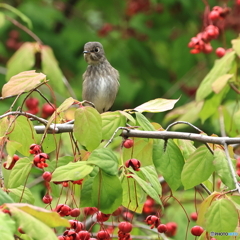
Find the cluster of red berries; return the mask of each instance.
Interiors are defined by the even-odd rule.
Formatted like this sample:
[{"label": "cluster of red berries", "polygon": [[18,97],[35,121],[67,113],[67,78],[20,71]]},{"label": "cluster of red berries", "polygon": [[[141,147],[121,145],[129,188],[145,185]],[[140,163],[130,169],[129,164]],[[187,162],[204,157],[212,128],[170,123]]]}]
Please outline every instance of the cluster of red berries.
[{"label": "cluster of red berries", "polygon": [[230,10],[229,8],[223,8],[219,6],[215,6],[209,14],[209,16],[208,16],[210,20],[214,21],[218,20],[222,20],[229,14]]},{"label": "cluster of red berries", "polygon": [[79,208],[73,208],[73,209],[67,205],[65,204],[58,204],[54,210],[52,210],[56,212],[62,217],[67,216],[78,217],[80,215],[80,211]]},{"label": "cluster of red berries", "polygon": [[160,225],[161,221],[160,223],[160,218],[154,215],[149,215],[145,220],[145,222],[149,225],[151,225],[151,227],[149,228],[153,229],[155,227],[156,228]]},{"label": "cluster of red berries", "polygon": [[8,167],[7,164],[8,166],[7,162],[5,162],[3,163],[3,167],[8,170],[10,170],[15,166],[16,162],[20,159],[18,155],[14,154],[14,155],[10,164],[9,165]]},{"label": "cluster of red berries", "polygon": [[[36,98],[29,97],[25,102],[25,104],[28,110],[27,112],[35,115],[39,113],[39,100]],[[47,118],[53,114],[53,113],[56,109],[54,105],[53,104],[51,105],[48,103],[44,103],[42,107],[41,117],[43,118]]]},{"label": "cluster of red berries", "polygon": [[107,35],[112,31],[114,30],[114,29],[113,25],[109,23],[105,23],[98,32],[98,36],[101,37],[103,37]]},{"label": "cluster of red berries", "polygon": [[118,240],[130,240],[132,239],[130,233],[132,230],[132,224],[129,222],[121,222],[120,224],[119,222],[118,229],[119,227],[118,236]]},{"label": "cluster of red berries", "polygon": [[22,44],[23,43],[19,41],[19,32],[16,30],[11,30],[9,33],[9,37],[6,42],[6,46],[10,49],[14,50],[18,50]]},{"label": "cluster of red berries", "polygon": [[148,12],[150,10],[151,4],[149,0],[129,0],[127,6],[126,11],[126,15],[128,16],[132,16],[138,13],[143,12]]},{"label": "cluster of red berries", "polygon": [[29,153],[34,154],[34,157],[33,162],[36,167],[40,168],[44,169],[42,168],[48,167],[48,164],[46,162],[47,159],[49,159],[49,156],[45,153],[41,152],[41,146],[36,144],[32,144],[30,147]]},{"label": "cluster of red berries", "polygon": [[203,32],[198,33],[195,37],[191,38],[191,40],[188,45],[189,48],[192,48],[190,52],[193,54],[196,54],[201,52],[205,53],[209,53],[212,52],[213,49],[210,43],[211,40],[217,38],[219,34],[219,28],[213,25],[208,25]]}]

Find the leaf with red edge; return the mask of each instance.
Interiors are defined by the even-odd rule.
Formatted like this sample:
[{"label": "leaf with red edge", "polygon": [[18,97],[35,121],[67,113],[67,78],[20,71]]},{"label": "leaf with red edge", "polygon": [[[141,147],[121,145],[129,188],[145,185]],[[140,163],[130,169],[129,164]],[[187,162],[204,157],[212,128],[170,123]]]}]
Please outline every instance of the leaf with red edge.
[{"label": "leaf with red edge", "polygon": [[165,99],[159,98],[157,99],[151,100],[133,109],[134,110],[142,113],[143,112],[150,112],[154,113],[159,112],[163,112],[169,110],[170,110],[174,107],[175,103],[180,99]]},{"label": "leaf with red edge", "polygon": [[42,73],[36,73],[35,69],[30,71],[28,71],[22,72],[12,77],[11,78],[3,87],[2,92],[2,97],[4,98],[6,97],[20,94],[24,92],[27,92],[35,88],[44,81],[46,81],[46,75],[45,75]]}]

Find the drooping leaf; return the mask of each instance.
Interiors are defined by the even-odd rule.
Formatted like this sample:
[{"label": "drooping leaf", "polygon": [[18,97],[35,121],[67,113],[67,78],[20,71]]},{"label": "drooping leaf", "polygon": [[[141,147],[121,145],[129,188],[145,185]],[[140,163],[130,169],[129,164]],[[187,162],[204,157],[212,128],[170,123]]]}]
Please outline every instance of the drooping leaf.
[{"label": "drooping leaf", "polygon": [[144,175],[156,192],[157,194],[161,196],[162,192],[162,188],[160,183],[159,180],[157,173],[154,167],[152,166],[145,166],[147,167],[142,167],[141,169],[141,173],[145,174]]},{"label": "drooping leaf", "polygon": [[192,154],[190,156],[186,161],[185,166],[184,164],[183,170],[181,175],[181,179],[185,189],[188,189],[193,187],[199,184],[208,179],[213,172],[214,171],[213,160],[214,156],[213,155],[206,147],[207,146],[201,146]]},{"label": "drooping leaf", "polygon": [[12,198],[4,191],[1,189],[0,190],[0,205],[3,205],[5,203],[13,203],[14,202]]},{"label": "drooping leaf", "polygon": [[143,190],[140,185],[136,183],[136,181],[132,178],[130,178],[124,177],[122,181],[123,194],[123,198],[122,205],[126,208],[130,210],[138,213],[142,213],[143,206],[145,201],[146,201],[146,194]]},{"label": "drooping leaf", "polygon": [[143,112],[150,112],[154,113],[168,111],[166,110],[171,110],[179,99],[174,99],[172,100],[159,98],[157,99],[151,100],[133,109],[134,110],[142,113]]},{"label": "drooping leaf", "polygon": [[37,137],[36,132],[33,127],[33,125],[31,121],[27,118],[23,116],[19,116],[15,121],[13,125],[13,130],[9,135],[9,140],[18,142],[22,144],[22,146],[18,148],[18,152],[25,156],[29,156],[30,155],[29,150],[30,145],[36,142]]},{"label": "drooping leaf", "polygon": [[240,58],[240,39],[238,38],[239,39],[234,39],[231,41],[233,49]]},{"label": "drooping leaf", "polygon": [[112,176],[107,174],[102,171],[99,171],[97,175],[95,177],[93,183],[92,201],[93,201],[95,207],[96,207],[101,211],[106,214],[111,213],[114,211],[121,205],[122,201],[122,188],[121,183],[118,177],[116,176]]},{"label": "drooping leaf", "polygon": [[[115,112],[106,112],[101,114],[102,122],[103,129],[102,127],[103,140],[104,139],[110,139],[115,131],[118,127],[125,127],[126,123],[126,119],[121,113],[117,111]],[[120,130],[116,135],[117,136],[119,136],[121,132]]]},{"label": "drooping leaf", "polygon": [[[234,232],[238,224],[238,215],[237,210],[232,202],[228,199],[223,199],[223,198],[217,200],[213,202],[206,213],[206,230],[210,232],[218,232],[216,233],[223,232]],[[216,237],[220,240],[225,240],[229,239],[229,236],[223,236],[225,235]]]},{"label": "drooping leaf", "polygon": [[148,119],[142,114],[138,112],[136,112],[137,125],[140,125],[143,130],[148,131],[155,131],[155,129]]},{"label": "drooping leaf", "polygon": [[153,140],[149,139],[138,138],[134,138],[134,144],[132,148],[123,148],[123,157],[122,157],[124,161],[134,158],[140,161],[141,162],[141,166],[145,166],[152,165],[152,156]]},{"label": "drooping leaf", "polygon": [[9,215],[2,212],[0,212],[0,218],[1,234],[1,239],[8,240],[14,240],[14,234],[17,228],[17,227],[14,221]]},{"label": "drooping leaf", "polygon": [[234,51],[231,51],[225,55],[220,59],[216,61],[214,66],[201,83],[200,86],[197,91],[196,96],[196,101],[200,101],[204,99],[212,93],[212,85],[214,81],[223,75],[228,73],[232,66],[234,60],[236,56]]},{"label": "drooping leaf", "polygon": [[10,188],[8,189],[10,197],[15,201],[13,202],[23,202],[27,203],[32,204],[34,203],[35,199],[32,193],[28,188],[23,186],[20,186],[16,188]]},{"label": "drooping leaf", "polygon": [[65,111],[71,106],[73,105],[76,100],[71,97],[68,98],[58,107],[56,111],[59,113]]},{"label": "drooping leaf", "polygon": [[64,156],[57,159],[57,160],[55,159],[51,161],[47,161],[48,165],[49,166],[43,169],[46,171],[53,172],[57,166],[58,167],[59,167],[67,165],[69,163],[74,161],[74,157],[72,156]]},{"label": "drooping leaf", "polygon": [[234,189],[235,187],[235,185],[233,180],[231,176],[231,172],[228,164],[226,156],[224,151],[218,148],[217,147],[214,151],[214,159],[213,164],[216,172],[220,177],[222,182],[230,189]]},{"label": "drooping leaf", "polygon": [[214,191],[211,195],[204,199],[205,200],[201,203],[198,213],[197,224],[201,226],[204,226],[205,222],[205,215],[207,212],[209,207],[212,203],[214,199],[215,198],[221,194],[216,192],[215,192]]},{"label": "drooping leaf", "polygon": [[17,150],[22,146],[22,144],[18,142],[14,141],[7,141],[6,148],[8,154],[12,157],[16,151]]},{"label": "drooping leaf", "polygon": [[225,87],[227,83],[233,76],[233,74],[225,74],[223,75],[218,78],[213,82],[212,87],[213,91],[217,94],[221,92],[221,90]]},{"label": "drooping leaf", "polygon": [[159,204],[161,205],[161,202],[160,197],[156,190],[145,181],[139,177],[139,176],[135,174],[131,174],[132,178],[134,178],[139,185],[147,195],[148,195],[152,198]]},{"label": "drooping leaf", "polygon": [[67,165],[56,168],[52,175],[52,182],[73,181],[79,180],[83,178],[89,174],[93,169],[93,167],[89,165],[86,164],[86,161],[80,161],[76,162],[71,162],[68,164]]},{"label": "drooping leaf", "polygon": [[45,75],[42,73],[36,73],[35,69],[31,71],[28,71],[22,72],[12,77],[11,78],[3,87],[2,90],[2,94],[3,98],[6,97],[20,94],[24,92],[27,92],[35,88],[41,83],[44,81],[46,81],[46,75]]},{"label": "drooping leaf", "polygon": [[81,192],[81,197],[80,199],[81,207],[94,207],[94,204],[92,200],[93,187],[93,183],[94,179],[95,178],[91,177],[86,180],[86,181],[84,180]]},{"label": "drooping leaf", "polygon": [[169,185],[172,190],[176,190],[181,184],[181,175],[184,163],[183,155],[182,154],[179,148],[174,142],[173,140],[169,139],[167,142],[167,147],[165,151],[164,150],[164,142],[163,140],[159,141],[159,144],[154,144],[153,147],[153,162],[156,169],[164,178]]},{"label": "drooping leaf", "polygon": [[66,89],[63,82],[63,75],[61,70],[58,65],[58,63],[51,48],[48,46],[45,45],[41,46],[41,57],[42,71],[47,75],[50,80],[50,84],[54,89],[54,90],[58,92],[58,93],[65,94]]},{"label": "drooping leaf", "polygon": [[106,173],[110,175],[117,175],[118,173],[118,159],[111,149],[101,148],[93,151],[90,156],[86,163],[92,165],[96,165],[100,168]]},{"label": "drooping leaf", "polygon": [[67,219],[61,218],[57,212],[46,210],[46,209],[35,206],[29,204],[19,203],[13,203],[15,204],[6,205],[11,208],[12,206],[17,208],[39,220],[44,223],[48,226],[51,227],[55,227],[62,226],[69,227],[70,224],[69,223]]},{"label": "drooping leaf", "polygon": [[26,182],[26,180],[32,167],[32,161],[28,158],[24,157],[26,158],[21,158],[17,161],[15,165],[11,171],[10,177],[9,178],[8,187],[11,188],[16,188],[20,186],[20,185],[24,185]]},{"label": "drooping leaf", "polygon": [[188,159],[188,158],[196,149],[194,145],[194,142],[189,140],[181,139],[177,139],[175,140],[179,148],[180,149],[185,160]]},{"label": "drooping leaf", "polygon": [[81,145],[85,146],[89,151],[91,151],[98,147],[101,142],[102,138],[102,121],[101,116],[97,111],[97,110],[91,107],[83,107],[85,108],[80,108],[75,111],[75,119],[73,131],[75,137]]}]

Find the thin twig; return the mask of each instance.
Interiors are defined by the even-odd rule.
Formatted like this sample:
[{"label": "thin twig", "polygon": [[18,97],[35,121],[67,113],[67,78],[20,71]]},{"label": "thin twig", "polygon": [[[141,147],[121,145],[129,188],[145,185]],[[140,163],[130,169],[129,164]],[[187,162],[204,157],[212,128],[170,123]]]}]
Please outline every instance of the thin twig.
[{"label": "thin twig", "polygon": [[184,121],[176,121],[176,122],[169,124],[165,130],[166,131],[170,130],[168,129],[175,125],[180,124],[185,124],[190,126],[196,130],[200,133],[203,132],[203,131],[194,125],[188,122]]},{"label": "thin twig", "polygon": [[211,195],[211,191],[202,183],[199,185],[210,195]]},{"label": "thin twig", "polygon": [[240,90],[238,89],[237,88],[233,83],[229,83],[230,87],[238,94],[240,94]]},{"label": "thin twig", "polygon": [[40,38],[29,29],[16,20],[12,18],[11,18],[8,16],[6,16],[6,19],[13,23],[16,26],[24,31],[29,35],[37,42],[40,44],[44,44],[43,43]]}]

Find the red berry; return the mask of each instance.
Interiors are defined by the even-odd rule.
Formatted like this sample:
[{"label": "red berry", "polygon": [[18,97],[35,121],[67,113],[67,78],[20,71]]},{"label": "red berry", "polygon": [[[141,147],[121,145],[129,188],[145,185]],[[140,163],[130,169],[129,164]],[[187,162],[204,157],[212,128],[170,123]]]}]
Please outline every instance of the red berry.
[{"label": "red berry", "polygon": [[158,227],[159,223],[160,225],[160,220],[157,216],[153,215],[149,215],[145,220],[145,221],[148,225],[152,225],[151,228],[151,229],[155,227]]},{"label": "red berry", "polygon": [[23,229],[19,227],[18,229],[19,233],[24,234],[26,233],[22,230]]},{"label": "red berry", "polygon": [[43,179],[48,182],[50,182],[52,177],[52,174],[49,172],[44,172],[42,175]]},{"label": "red berry", "polygon": [[108,232],[106,231],[99,231],[97,234],[97,238],[100,240],[106,240],[110,239],[110,236]]},{"label": "red berry", "polygon": [[214,10],[215,11],[211,11],[209,15],[209,19],[214,20],[215,20],[219,19],[220,15],[219,12]]},{"label": "red berry", "polygon": [[42,106],[42,117],[45,118],[46,118],[52,115],[56,109],[54,105],[52,103],[52,107],[50,104],[46,103]]},{"label": "red berry", "polygon": [[25,102],[26,107],[30,110],[35,109],[38,107],[39,103],[38,99],[34,98],[28,98]]},{"label": "red berry", "polygon": [[78,217],[80,214],[80,210],[77,208],[75,208],[71,210],[70,215],[73,217]]},{"label": "red berry", "polygon": [[111,214],[114,216],[119,216],[122,212],[122,208],[120,207],[119,207]]},{"label": "red berry", "polygon": [[97,221],[99,222],[103,222],[108,220],[110,216],[110,214],[105,214],[99,211],[97,214]]},{"label": "red berry", "polygon": [[216,49],[216,52],[215,52],[217,56],[221,58],[222,57],[225,55],[226,51],[224,48],[223,48],[220,47]]},{"label": "red berry", "polygon": [[52,202],[52,196],[48,195],[45,195],[42,199],[42,201],[46,204],[48,204]]},{"label": "red berry", "polygon": [[69,186],[68,182],[64,181],[62,184],[63,187],[68,187]]},{"label": "red berry", "polygon": [[167,230],[166,235],[170,237],[172,237],[176,235],[177,228],[177,224],[174,222],[170,222],[166,224],[167,228]]},{"label": "red berry", "polygon": [[194,221],[197,221],[198,214],[195,212],[194,212],[190,214],[190,218]]},{"label": "red berry", "polygon": [[201,227],[199,226],[196,226],[192,227],[191,231],[192,235],[196,236],[200,236],[204,231],[205,230]]},{"label": "red berry", "polygon": [[97,212],[98,212],[98,209],[94,207],[87,207],[85,208],[84,209],[84,214],[87,215],[92,215]]},{"label": "red berry", "polygon": [[123,142],[123,146],[126,148],[130,148],[134,145],[134,141],[131,139],[127,139]]},{"label": "red berry", "polygon": [[164,224],[160,224],[157,228],[157,229],[159,233],[163,233],[167,232],[167,226]]},{"label": "red berry", "polygon": [[36,144],[32,144],[31,146],[30,144],[30,151],[28,151],[32,154],[37,154],[41,152],[41,146]]},{"label": "red berry", "polygon": [[141,162],[139,160],[135,159],[129,159],[131,160],[127,160],[125,163],[125,165],[127,168],[132,167],[135,171],[139,171],[141,166]]},{"label": "red berry", "polygon": [[18,155],[14,154],[14,155],[12,160],[16,162],[17,161],[20,159]]},{"label": "red berry", "polygon": [[81,231],[78,233],[78,237],[81,239],[79,240],[89,240],[90,238],[90,233],[87,231]]},{"label": "red berry", "polygon": [[83,223],[76,220],[69,220],[69,222],[71,226],[71,227],[67,229],[70,229],[71,228],[75,230],[75,232],[80,232],[84,227]]},{"label": "red berry", "polygon": [[132,228],[132,224],[128,222],[123,222],[119,223],[118,227],[120,231],[124,233],[128,233],[131,232]]},{"label": "red berry", "polygon": [[58,239],[61,240],[65,240],[65,237],[63,236],[58,236]]},{"label": "red berry", "polygon": [[239,5],[240,5],[240,0],[236,0],[236,4]]}]

